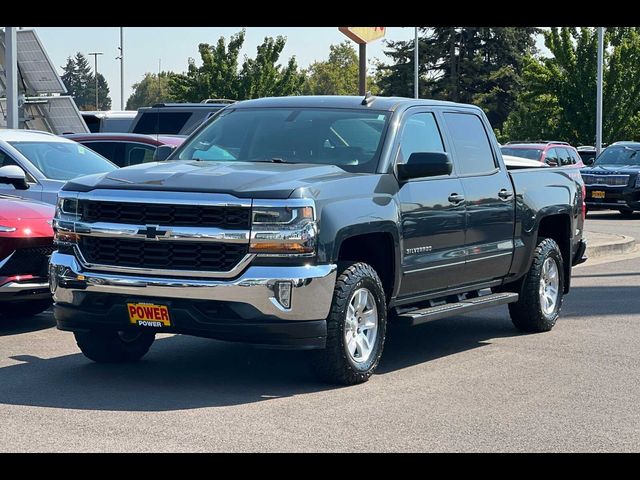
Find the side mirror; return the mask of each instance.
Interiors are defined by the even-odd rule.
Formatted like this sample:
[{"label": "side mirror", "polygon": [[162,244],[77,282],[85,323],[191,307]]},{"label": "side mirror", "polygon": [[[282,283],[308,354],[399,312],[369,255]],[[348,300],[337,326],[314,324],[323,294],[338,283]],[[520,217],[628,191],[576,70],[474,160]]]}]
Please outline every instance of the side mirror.
[{"label": "side mirror", "polygon": [[398,175],[401,181],[417,178],[421,178],[444,175],[450,175],[452,171],[452,163],[447,153],[441,152],[416,152],[411,154],[406,163],[397,164]]},{"label": "side mirror", "polygon": [[588,166],[592,166],[594,164],[595,158],[596,157],[590,157],[583,159],[583,161],[584,165]]},{"label": "side mirror", "polygon": [[0,183],[5,184],[9,184],[13,185],[16,189],[21,190],[25,190],[29,188],[29,184],[27,183],[25,170],[16,165],[8,165],[0,168]]},{"label": "side mirror", "polygon": [[175,146],[167,145],[162,145],[158,147],[154,153],[153,160],[156,161],[163,161],[167,159],[175,149],[176,147]]}]

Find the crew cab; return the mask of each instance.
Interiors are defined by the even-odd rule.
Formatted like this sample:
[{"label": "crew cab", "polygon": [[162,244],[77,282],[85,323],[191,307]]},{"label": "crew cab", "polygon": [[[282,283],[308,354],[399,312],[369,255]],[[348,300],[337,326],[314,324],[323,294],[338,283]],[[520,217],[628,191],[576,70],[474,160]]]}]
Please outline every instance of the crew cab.
[{"label": "crew cab", "polygon": [[50,272],[58,329],[72,331],[83,354],[97,362],[138,361],[148,350],[158,332],[173,332],[274,347],[310,349],[312,365],[323,380],[340,384],[364,383],[375,370],[382,355],[388,321],[411,325],[507,303],[515,327],[526,332],[548,332],[557,321],[565,293],[569,292],[572,266],[585,260],[583,183],[576,168],[524,168],[507,170],[491,126],[481,109],[468,105],[426,99],[336,96],[265,98],[232,104],[200,126],[166,161],[139,165],[68,181],[60,193],[54,222],[57,250],[51,257]]},{"label": "crew cab", "polygon": [[592,166],[581,170],[582,177],[586,185],[586,208],[595,210],[600,209],[618,210],[624,217],[631,218],[634,211],[640,210],[640,142],[621,141],[610,144],[596,159]]}]

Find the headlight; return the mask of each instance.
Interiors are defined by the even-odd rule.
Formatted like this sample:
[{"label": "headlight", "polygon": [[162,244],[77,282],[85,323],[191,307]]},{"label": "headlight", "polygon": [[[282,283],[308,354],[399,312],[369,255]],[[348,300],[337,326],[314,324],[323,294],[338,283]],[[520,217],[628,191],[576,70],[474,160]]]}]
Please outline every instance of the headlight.
[{"label": "headlight", "polygon": [[67,215],[71,215],[76,216],[78,209],[78,202],[76,198],[62,198],[58,197],[57,201],[56,210],[56,216],[61,216],[58,214]]},{"label": "headlight", "polygon": [[638,176],[636,178],[635,184],[635,188],[640,188],[640,174],[638,174]]},{"label": "headlight", "polygon": [[255,201],[253,207],[250,252],[273,256],[290,255],[312,256],[315,252],[317,229],[315,218],[315,210],[313,202],[309,200],[289,200],[287,201]]},{"label": "headlight", "polygon": [[16,231],[16,229],[15,227],[11,227],[5,226],[0,225],[0,233],[7,233]]},{"label": "headlight", "polygon": [[67,246],[76,243],[78,238],[75,232],[75,223],[78,219],[78,206],[77,193],[65,192],[60,192],[57,199],[55,217],[52,225],[54,232],[54,244],[58,246]]}]

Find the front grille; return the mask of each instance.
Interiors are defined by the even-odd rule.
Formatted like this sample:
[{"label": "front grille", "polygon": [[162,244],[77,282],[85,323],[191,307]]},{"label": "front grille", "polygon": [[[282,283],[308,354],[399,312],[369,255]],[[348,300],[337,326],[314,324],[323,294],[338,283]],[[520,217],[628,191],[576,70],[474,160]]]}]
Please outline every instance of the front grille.
[{"label": "front grille", "polygon": [[44,246],[42,247],[30,247],[16,250],[9,260],[0,269],[0,276],[31,275],[42,277],[47,277],[48,261],[49,257],[56,248],[52,246]]},{"label": "front grille", "polygon": [[248,244],[149,241],[81,236],[79,244],[80,249],[86,261],[90,263],[109,266],[192,271],[227,272],[237,265],[246,254],[248,250]]},{"label": "front grille", "polygon": [[629,182],[629,175],[602,175],[586,174],[582,174],[585,185],[594,186],[600,185],[607,186],[627,186]]},{"label": "front grille", "polygon": [[139,225],[188,226],[216,227],[223,229],[249,229],[251,209],[247,207],[227,206],[207,206],[172,204],[154,204],[81,200],[78,205],[83,222],[104,222]]}]

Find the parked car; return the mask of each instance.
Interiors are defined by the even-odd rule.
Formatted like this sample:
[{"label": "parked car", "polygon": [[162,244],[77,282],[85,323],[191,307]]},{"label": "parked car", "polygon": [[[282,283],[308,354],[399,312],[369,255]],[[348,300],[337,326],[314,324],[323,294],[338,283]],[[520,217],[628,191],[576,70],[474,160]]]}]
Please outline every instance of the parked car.
[{"label": "parked car", "polygon": [[60,330],[73,331],[80,350],[96,362],[125,362],[141,359],[161,331],[280,347],[311,349],[313,365],[320,377],[332,383],[353,384],[366,381],[376,369],[382,354],[388,321],[413,325],[490,306],[507,304],[515,327],[526,332],[551,331],[559,316],[564,294],[569,292],[572,266],[585,261],[583,182],[577,169],[533,168],[507,171],[488,118],[477,106],[426,100],[367,96],[363,98],[334,96],[265,98],[232,104],[191,136],[164,162],[124,168],[114,172],[69,180],[60,193],[54,226],[60,242],[50,261],[56,322]]},{"label": "parked car", "polygon": [[20,130],[2,129],[0,133],[0,167],[14,165],[22,169],[26,185],[26,189],[18,189],[12,184],[0,184],[0,193],[7,193],[48,203],[55,204],[58,191],[66,181],[78,176],[111,172],[119,167],[93,151],[71,140],[46,132],[27,130]]},{"label": "parked car", "polygon": [[566,166],[578,168],[584,167],[584,164],[576,149],[566,142],[554,141],[537,141],[533,142],[509,142],[501,147],[501,151],[503,155],[509,155],[527,158],[545,163],[551,166]]},{"label": "parked car", "polygon": [[103,132],[112,133],[124,133],[129,131],[138,111],[82,111],[81,114],[90,132],[95,133]]},{"label": "parked car", "polygon": [[198,127],[211,116],[223,108],[236,102],[232,100],[218,99],[211,99],[200,103],[161,103],[148,107],[139,108],[137,114],[129,131],[132,133],[160,135],[189,135]]},{"label": "parked car", "polygon": [[583,168],[581,173],[585,183],[587,194],[586,203],[588,209],[602,209],[617,210],[626,217],[631,217],[634,211],[640,210],[640,142],[621,141],[613,143],[601,152],[591,167]]},{"label": "parked car", "polygon": [[548,168],[548,165],[537,160],[533,160],[525,158],[508,155],[503,154],[502,156],[507,169],[513,169],[536,168]]},{"label": "parked car", "polygon": [[[51,224],[55,208],[51,205],[6,195],[0,195],[0,321],[2,316],[31,316],[46,310],[52,302],[48,281],[48,261],[53,249],[53,232]],[[0,182],[12,180],[8,176],[16,167],[0,167]]]},{"label": "parked car", "polygon": [[591,166],[594,162],[597,155],[597,149],[593,146],[578,146],[577,151],[581,158],[585,166]]},{"label": "parked car", "polygon": [[161,135],[157,136],[139,134],[123,133],[95,133],[93,134],[75,134],[65,135],[65,137],[75,141],[93,150],[114,163],[120,167],[124,167],[154,161],[154,156],[158,147],[165,145],[174,148],[180,145],[186,137],[182,136]]}]

